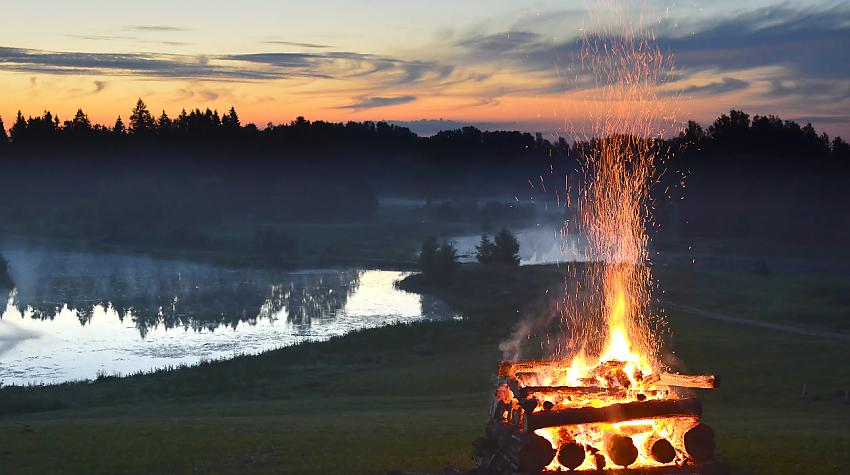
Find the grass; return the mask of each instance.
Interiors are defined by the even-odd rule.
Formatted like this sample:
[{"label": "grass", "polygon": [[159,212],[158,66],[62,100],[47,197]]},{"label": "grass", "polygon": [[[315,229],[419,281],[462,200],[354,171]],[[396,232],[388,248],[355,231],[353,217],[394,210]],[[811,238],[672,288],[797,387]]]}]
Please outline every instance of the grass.
[{"label": "grass", "polygon": [[850,280],[846,275],[838,273],[774,273],[766,275],[728,272],[696,272],[680,269],[662,268],[655,270],[664,290],[661,298],[677,302],[693,302],[702,309],[747,319],[777,322],[812,328],[850,332]]},{"label": "grass", "polygon": [[[515,273],[491,272],[467,265],[451,286],[434,286],[412,279],[402,286],[433,292],[467,315],[464,321],[400,325],[359,332],[331,340],[176,371],[51,387],[3,388],[0,394],[0,465],[3,473],[382,473],[394,468],[439,472],[448,464],[470,468],[471,444],[483,431],[496,361],[501,357],[497,346],[520,316],[533,309],[564,279],[561,271],[552,267],[527,267]],[[722,376],[720,390],[703,393],[706,420],[715,427],[720,452],[738,474],[837,474],[850,465],[850,405],[843,398],[850,385],[847,344],[739,326],[673,313],[668,318],[672,328],[671,347],[690,372],[713,372]],[[737,286],[726,285],[721,275],[660,276],[678,303],[700,306],[747,296],[750,287],[756,295],[774,294],[777,310],[799,297],[786,292],[786,280],[763,281],[763,276],[735,275]],[[817,305],[837,316],[848,305],[840,299],[820,299]],[[738,304],[745,311],[761,297],[753,297]],[[787,279],[808,280],[809,274]]]}]

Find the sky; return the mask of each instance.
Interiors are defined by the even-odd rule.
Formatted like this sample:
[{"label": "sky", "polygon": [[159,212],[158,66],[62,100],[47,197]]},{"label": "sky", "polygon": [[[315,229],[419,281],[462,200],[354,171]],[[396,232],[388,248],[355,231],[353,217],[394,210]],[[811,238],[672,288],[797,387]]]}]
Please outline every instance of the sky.
[{"label": "sky", "polygon": [[18,110],[30,116],[48,109],[67,120],[81,107],[93,121],[111,125],[119,114],[125,118],[139,97],[158,115],[163,109],[173,117],[183,108],[237,109],[243,122],[282,123],[301,115],[311,120],[391,120],[425,134],[469,124],[488,129],[516,129],[557,134],[582,126],[586,106],[599,91],[577,74],[582,39],[589,32],[610,30],[610,13],[651,33],[662,52],[672,58],[673,70],[656,91],[671,102],[672,125],[693,119],[706,125],[730,108],[812,123],[820,130],[850,138],[850,1],[648,1],[439,0],[421,1],[351,0],[276,1],[150,0],[143,2],[41,0],[5,4],[0,22],[0,114],[9,128]]}]

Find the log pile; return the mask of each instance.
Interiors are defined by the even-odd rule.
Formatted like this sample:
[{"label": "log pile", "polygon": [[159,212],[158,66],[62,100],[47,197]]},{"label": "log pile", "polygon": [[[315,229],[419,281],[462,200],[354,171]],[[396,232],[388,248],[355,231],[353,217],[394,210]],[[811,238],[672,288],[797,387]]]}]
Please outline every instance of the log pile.
[{"label": "log pile", "polygon": [[617,361],[601,364],[598,373],[578,381],[583,385],[568,386],[560,385],[547,386],[539,382],[557,381],[556,374],[569,366],[561,361],[499,362],[498,373],[502,383],[497,390],[485,436],[476,443],[475,458],[483,472],[498,475],[521,475],[574,471],[578,473],[667,475],[682,474],[722,475],[729,471],[714,459],[714,433],[710,427],[700,422],[703,407],[697,398],[680,394],[678,388],[716,389],[718,379],[712,375],[688,375],[674,374],[630,375],[626,365]]}]

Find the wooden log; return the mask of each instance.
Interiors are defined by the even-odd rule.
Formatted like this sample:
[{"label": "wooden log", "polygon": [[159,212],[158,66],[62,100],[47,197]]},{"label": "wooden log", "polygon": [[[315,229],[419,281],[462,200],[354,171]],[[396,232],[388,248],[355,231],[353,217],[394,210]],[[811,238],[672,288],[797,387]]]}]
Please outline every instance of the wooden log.
[{"label": "wooden log", "polygon": [[521,399],[536,393],[544,395],[549,395],[560,394],[565,396],[590,398],[597,397],[624,397],[628,394],[623,388],[609,388],[594,386],[527,386],[520,388]]},{"label": "wooden log", "polygon": [[690,416],[701,417],[702,413],[701,403],[695,398],[684,398],[680,399],[673,399],[653,400],[613,404],[601,408],[587,407],[562,409],[550,411],[544,411],[528,414],[525,419],[525,430],[530,433],[540,428],[593,423],[613,423],[643,419]]},{"label": "wooden log", "polygon": [[638,450],[630,437],[617,434],[612,434],[605,437],[605,448],[609,459],[616,465],[623,467],[627,467],[635,462],[638,456]]},{"label": "wooden log", "polygon": [[661,373],[648,376],[644,380],[644,384],[650,387],[655,386],[668,386],[690,388],[713,389],[717,387],[717,377],[714,375],[688,375],[665,373]]},{"label": "wooden log", "polygon": [[516,373],[525,372],[533,373],[551,370],[561,370],[569,367],[569,362],[560,360],[528,360],[524,361],[500,361],[498,364],[498,376],[509,377],[514,377]]},{"label": "wooden log", "polygon": [[551,463],[555,456],[556,452],[549,441],[542,437],[532,433],[523,432],[508,423],[494,421],[488,424],[487,437],[494,441],[499,450],[511,463],[520,472],[536,473],[542,470]]},{"label": "wooden log", "polygon": [[684,446],[686,454],[693,460],[698,463],[704,462],[710,460],[714,457],[715,445],[714,431],[706,424],[700,423],[685,432],[684,437]]},{"label": "wooden log", "polygon": [[580,444],[573,442],[565,442],[558,448],[557,458],[559,463],[570,470],[573,470],[581,465],[584,461],[587,455],[585,448]]},{"label": "wooden log", "polygon": [[644,446],[646,453],[648,453],[651,458],[657,462],[665,464],[672,462],[676,456],[676,451],[670,440],[656,436],[651,436],[646,439]]}]

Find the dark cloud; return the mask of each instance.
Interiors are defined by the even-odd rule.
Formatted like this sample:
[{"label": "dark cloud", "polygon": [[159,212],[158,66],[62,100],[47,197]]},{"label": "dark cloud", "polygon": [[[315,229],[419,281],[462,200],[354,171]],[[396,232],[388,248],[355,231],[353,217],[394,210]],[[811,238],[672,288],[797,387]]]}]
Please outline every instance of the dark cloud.
[{"label": "dark cloud", "polygon": [[373,109],[377,108],[404,104],[412,102],[416,100],[415,96],[380,97],[369,97],[366,96],[355,98],[353,104],[337,107],[340,109],[347,109],[358,110]]},{"label": "dark cloud", "polygon": [[[674,55],[677,75],[662,81],[681,80],[708,71],[724,75],[761,67],[778,67],[780,71],[771,73],[777,85],[767,95],[793,95],[821,100],[842,100],[847,98],[847,83],[850,76],[850,9],[845,5],[794,9],[788,5],[757,9],[713,20],[702,19],[686,29],[693,33],[682,37],[671,25],[662,25],[655,37],[658,47]],[[581,69],[581,54],[585,44],[581,36],[559,40],[530,31],[512,31],[498,34],[468,35],[453,45],[459,49],[465,64],[496,65],[531,74],[557,73],[564,80],[547,82],[534,91],[545,94],[592,87],[593,83]],[[720,93],[748,87],[743,81],[727,76],[722,81],[684,91],[690,94]],[[615,43],[617,38],[597,36],[591,39],[601,47]],[[525,22],[517,25],[532,29],[533,23]]]},{"label": "dark cloud", "polygon": [[677,67],[728,71],[765,66],[784,66],[793,76],[841,79],[846,79],[850,74],[850,8],[839,6],[818,9],[814,7],[799,10],[783,6],[755,10],[719,20],[711,25],[704,25],[691,35],[680,37],[668,35],[659,37],[659,43],[676,55]]},{"label": "dark cloud", "polygon": [[836,115],[811,115],[791,118],[798,123],[807,123],[830,124],[850,124],[850,114],[840,114]]},{"label": "dark cloud", "polygon": [[679,92],[683,94],[688,95],[714,95],[745,89],[750,86],[749,82],[730,77],[724,77],[721,81],[709,83],[705,85],[693,86],[688,87]]},{"label": "dark cloud", "polygon": [[285,41],[270,40],[261,42],[265,44],[279,45],[299,47],[303,48],[318,49],[324,49],[331,48],[334,46],[320,44]]},{"label": "dark cloud", "polygon": [[99,93],[104,90],[108,83],[105,81],[99,80],[94,80],[95,89],[94,93],[96,94]]},{"label": "dark cloud", "polygon": [[211,65],[197,60],[197,57],[148,53],[126,53],[122,54],[102,53],[54,52],[16,48],[0,47],[0,70],[6,70],[38,73],[74,75],[81,74],[102,74],[125,75],[171,78],[224,79],[271,79],[280,77],[280,73],[258,70],[245,69],[226,65]]}]

